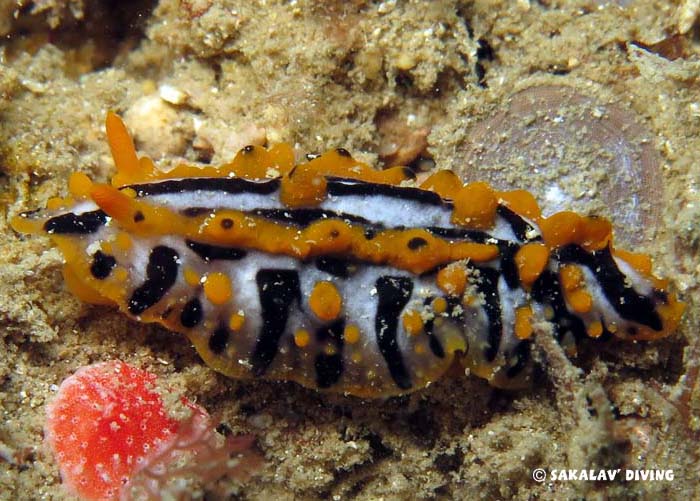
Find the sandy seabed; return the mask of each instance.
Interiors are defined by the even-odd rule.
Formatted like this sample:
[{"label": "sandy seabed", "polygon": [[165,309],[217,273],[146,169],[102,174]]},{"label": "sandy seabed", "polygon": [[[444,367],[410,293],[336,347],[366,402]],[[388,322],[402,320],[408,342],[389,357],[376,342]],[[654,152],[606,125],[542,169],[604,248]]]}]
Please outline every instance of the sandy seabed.
[{"label": "sandy seabed", "polygon": [[[266,465],[246,484],[223,479],[191,494],[208,499],[694,499],[700,495],[700,405],[698,401],[700,232],[700,34],[697,1],[362,1],[262,1],[168,0],[119,3],[77,0],[0,1],[0,232],[0,497],[7,499],[64,499],[55,462],[41,442],[45,407],[60,382],[82,365],[117,358],[157,373],[165,385],[185,392],[236,433],[253,433]],[[557,356],[557,347],[540,338],[534,347],[539,363],[531,389],[508,393],[458,371],[412,395],[376,402],[320,393],[289,383],[230,380],[205,367],[185,338],[153,325],[138,325],[112,309],[83,304],[63,289],[60,254],[45,238],[20,236],[9,228],[7,218],[66,193],[68,176],[77,170],[103,182],[114,172],[102,125],[108,109],[120,113],[134,133],[138,148],[165,164],[179,159],[216,164],[231,158],[244,144],[290,142],[299,156],[341,146],[377,168],[406,163],[420,171],[448,167],[467,179],[486,179],[501,189],[523,188],[534,192],[547,213],[567,208],[611,218],[619,247],[651,253],[657,273],[669,278],[688,308],[679,332],[657,343],[584,342],[573,361]],[[532,469],[628,468],[674,470],[673,481],[532,481]]]}]

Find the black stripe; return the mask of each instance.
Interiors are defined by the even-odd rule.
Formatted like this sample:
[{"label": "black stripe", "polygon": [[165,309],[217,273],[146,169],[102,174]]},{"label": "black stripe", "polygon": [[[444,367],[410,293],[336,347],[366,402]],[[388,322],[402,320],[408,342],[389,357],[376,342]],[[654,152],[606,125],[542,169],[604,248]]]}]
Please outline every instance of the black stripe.
[{"label": "black stripe", "polygon": [[507,207],[499,204],[497,208],[497,214],[503,218],[510,226],[514,234],[521,242],[525,242],[537,240],[541,240],[541,236],[538,235],[533,238],[529,238],[528,235],[534,235],[535,231],[534,227],[530,224],[521,216]]},{"label": "black stripe", "polygon": [[571,244],[560,249],[556,253],[561,262],[570,262],[586,266],[594,275],[608,300],[622,318],[633,321],[657,331],[663,330],[663,323],[655,308],[654,302],[649,298],[636,292],[633,287],[629,286],[626,276],[620,271],[615,262],[609,247],[592,253],[585,251],[581,246]]},{"label": "black stripe", "polygon": [[107,216],[105,212],[101,210],[96,210],[77,215],[73,213],[68,213],[53,217],[46,221],[43,228],[48,234],[89,234],[98,231],[101,226],[105,224],[107,220]]},{"label": "black stripe", "polygon": [[434,318],[430,318],[424,322],[424,331],[428,337],[428,343],[431,350],[433,354],[439,358],[444,358],[445,355],[444,350],[438,338],[434,333]]},{"label": "black stripe", "polygon": [[278,190],[280,183],[279,179],[274,179],[262,181],[254,181],[236,177],[231,178],[227,177],[220,178],[187,178],[150,183],[129,185],[120,188],[120,190],[128,188],[133,189],[139,197],[154,195],[165,194],[182,193],[196,191],[206,191],[221,192],[233,194],[247,193],[262,194],[271,194]]},{"label": "black stripe", "polygon": [[[430,318],[424,322],[424,332],[428,338],[428,343],[431,350],[433,354],[439,358],[444,358],[445,355],[444,350],[438,338],[434,333],[434,317]],[[429,296],[424,299],[423,304],[426,305],[431,305],[435,297],[433,296]],[[445,298],[448,302],[448,306],[450,303],[449,299]]]},{"label": "black stripe", "polygon": [[484,350],[484,356],[488,362],[492,362],[497,355],[501,340],[503,328],[502,323],[500,296],[498,292],[498,282],[500,274],[498,270],[490,268],[484,268],[474,267],[479,273],[479,278],[477,282],[477,288],[484,298],[483,308],[488,320],[488,345]]},{"label": "black stripe", "polygon": [[444,239],[455,240],[465,240],[477,243],[484,243],[488,240],[495,241],[497,240],[488,233],[476,230],[471,230],[455,228],[431,227],[422,228],[433,234]]},{"label": "black stripe", "polygon": [[186,239],[186,245],[202,259],[207,262],[213,260],[239,260],[243,258],[247,255],[246,251],[238,248],[219,246],[208,244]]},{"label": "black stripe", "polygon": [[183,326],[187,328],[192,328],[201,322],[203,315],[203,310],[201,302],[198,298],[195,297],[185,304],[180,316],[180,321]]},{"label": "black stripe", "polygon": [[506,282],[510,289],[516,289],[520,284],[518,268],[515,262],[515,255],[521,247],[517,244],[507,241],[503,244],[499,245],[500,261],[502,274]]},{"label": "black stripe", "polygon": [[166,246],[158,246],[153,248],[150,254],[146,271],[146,280],[133,293],[128,302],[128,309],[131,314],[138,315],[161,300],[166,293],[176,282],[178,270],[178,262],[179,254],[173,249]]},{"label": "black stripe", "polygon": [[410,299],[414,284],[410,278],[404,277],[381,276],[377,279],[376,286],[378,298],[377,312],[375,319],[375,330],[378,347],[388,366],[391,376],[398,387],[404,390],[410,389],[412,385],[410,377],[404,364],[402,355],[397,342],[397,331],[399,317],[403,309]]},{"label": "black stripe", "polygon": [[530,343],[525,341],[520,341],[513,351],[513,354],[516,358],[516,363],[505,370],[507,378],[513,378],[520,374],[526,367],[529,359],[530,349],[529,347]]},{"label": "black stripe", "polygon": [[372,223],[368,220],[359,216],[327,210],[310,208],[304,209],[282,209],[270,208],[272,209],[259,208],[246,213],[277,221],[292,223],[299,226],[306,226],[318,220],[325,219],[339,219],[345,221],[367,225]]},{"label": "black stripe", "polygon": [[371,183],[359,180],[331,177],[327,177],[327,193],[332,196],[362,195],[363,196],[383,196],[405,200],[411,200],[430,205],[439,206],[443,206],[447,210],[451,210],[451,202],[442,199],[438,194],[433,192],[416,188],[406,187],[402,187],[386,184]]},{"label": "black stripe", "polygon": [[113,256],[106,254],[99,250],[93,254],[93,261],[90,267],[91,274],[96,278],[100,280],[106,279],[111,273],[111,272],[116,265],[116,260]]},{"label": "black stripe", "polygon": [[587,337],[585,325],[579,317],[569,312],[561,293],[562,288],[557,274],[549,270],[544,270],[533,284],[531,291],[532,298],[536,301],[542,304],[547,304],[551,306],[555,316],[550,320],[556,325],[558,341],[562,339],[566,332],[571,332],[576,340]]},{"label": "black stripe", "polygon": [[299,276],[297,270],[273,269],[260,269],[256,275],[256,280],[261,308],[261,313],[263,325],[257,339],[251,361],[253,374],[257,376],[263,375],[273,360],[278,350],[279,341],[285,330],[290,308],[295,301],[299,304],[301,300],[301,292]]},{"label": "black stripe", "polygon": [[325,342],[330,341],[334,346],[336,352],[330,355],[322,352],[316,355],[315,362],[316,383],[319,388],[323,389],[328,388],[337,383],[341,376],[343,369],[342,352],[344,344],[343,334],[345,326],[345,319],[339,319],[331,324],[320,328],[316,332],[316,337],[323,351]]}]

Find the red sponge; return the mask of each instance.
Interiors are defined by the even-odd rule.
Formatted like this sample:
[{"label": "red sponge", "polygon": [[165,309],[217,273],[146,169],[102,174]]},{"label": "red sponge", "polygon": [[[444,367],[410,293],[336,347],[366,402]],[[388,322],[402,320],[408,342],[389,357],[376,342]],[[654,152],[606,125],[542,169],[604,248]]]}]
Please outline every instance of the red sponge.
[{"label": "red sponge", "polygon": [[156,376],[119,361],[113,361],[81,368],[61,384],[56,400],[48,406],[45,432],[47,441],[57,457],[64,484],[77,495],[86,499],[108,499],[115,498],[134,473],[144,464],[149,453],[170,438],[178,429],[178,422],[167,415],[162,398],[154,391]]}]

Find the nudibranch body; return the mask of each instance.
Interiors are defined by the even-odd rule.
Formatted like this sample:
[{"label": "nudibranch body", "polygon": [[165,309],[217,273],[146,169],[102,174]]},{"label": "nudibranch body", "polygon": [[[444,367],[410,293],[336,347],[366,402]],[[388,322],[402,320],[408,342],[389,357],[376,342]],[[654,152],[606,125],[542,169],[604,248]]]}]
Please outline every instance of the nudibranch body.
[{"label": "nudibranch body", "polygon": [[417,187],[410,186],[411,171],[398,167],[379,172],[353,159],[346,150],[336,149],[297,165],[290,146],[245,147],[232,162],[218,167],[181,165],[164,173],[147,157],[138,157],[125,125],[113,112],[107,116],[107,135],[117,169],[110,185],[96,184],[79,172],[69,179],[70,198],[51,200],[46,211],[27,213],[12,220],[17,231],[47,234],[63,253],[65,282],[77,296],[91,303],[117,305],[124,313],[141,322],[157,322],[188,337],[209,366],[227,375],[297,381],[304,386],[368,397],[382,397],[414,391],[439,378],[456,360],[496,386],[517,387],[527,383],[533,322],[543,318],[552,321],[559,342],[571,349],[578,338],[616,336],[637,341],[665,337],[677,328],[684,306],[653,273],[649,256],[614,249],[609,221],[564,211],[544,218],[534,198],[525,191],[498,192],[483,182],[463,185],[451,171],[437,171]]}]

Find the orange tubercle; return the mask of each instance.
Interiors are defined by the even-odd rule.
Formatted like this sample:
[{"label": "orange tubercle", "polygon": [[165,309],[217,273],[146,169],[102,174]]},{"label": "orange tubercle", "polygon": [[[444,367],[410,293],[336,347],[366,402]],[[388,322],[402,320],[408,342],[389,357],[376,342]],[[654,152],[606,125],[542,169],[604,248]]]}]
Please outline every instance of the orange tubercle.
[{"label": "orange tubercle", "polygon": [[309,299],[309,306],[318,319],[322,321],[331,321],[337,319],[341,312],[342,308],[342,297],[333,283],[326,281],[320,281],[315,284]]},{"label": "orange tubercle", "polygon": [[121,118],[113,112],[109,111],[106,118],[106,129],[108,142],[118,173],[114,176],[113,181],[114,186],[118,186],[136,181],[141,179],[139,161],[132,138]]},{"label": "orange tubercle", "polygon": [[534,196],[526,190],[514,190],[512,191],[498,192],[499,201],[503,203],[509,208],[520,215],[528,218],[536,222],[541,218],[541,210]]},{"label": "orange tubercle", "polygon": [[421,189],[432,191],[438,194],[444,199],[454,199],[456,195],[462,187],[462,183],[457,175],[452,170],[440,170],[427,178],[420,186]]},{"label": "orange tubercle", "polygon": [[552,248],[562,247],[569,244],[578,244],[588,251],[601,250],[612,243],[612,227],[608,219],[597,217],[585,217],[570,211],[562,211],[542,220],[539,223],[545,243]]},{"label": "orange tubercle", "polygon": [[441,297],[437,297],[432,301],[431,305],[433,309],[433,311],[437,314],[442,314],[446,312],[448,307],[448,303],[445,299]]},{"label": "orange tubercle", "polygon": [[402,321],[404,329],[407,333],[413,336],[417,335],[423,330],[424,326],[423,321],[419,312],[415,310],[411,309],[403,313]]},{"label": "orange tubercle", "polygon": [[294,207],[313,206],[317,205],[325,199],[326,195],[327,182],[326,177],[310,164],[303,164],[298,166],[287,175],[282,178],[282,182],[280,194],[280,199],[287,207]]},{"label": "orange tubercle", "polygon": [[87,175],[81,172],[76,172],[70,175],[68,186],[72,196],[78,199],[85,199],[89,197],[93,186],[93,183]]},{"label": "orange tubercle", "polygon": [[94,201],[105,213],[121,222],[133,221],[135,215],[138,210],[137,204],[134,200],[122,193],[116,188],[106,185],[95,185],[90,192],[90,196]]},{"label": "orange tubercle", "polygon": [[465,185],[455,196],[452,222],[458,225],[470,228],[481,229],[488,229],[492,227],[495,221],[497,207],[498,203],[497,198],[495,193],[487,183],[480,182],[476,182]]},{"label": "orange tubercle", "polygon": [[215,305],[221,305],[226,303],[232,298],[232,285],[229,278],[226,274],[218,272],[213,272],[204,277],[203,282],[203,287],[205,295],[210,302]]},{"label": "orange tubercle", "polygon": [[466,270],[463,264],[459,263],[452,263],[438,271],[436,279],[438,287],[446,294],[457,296],[461,296],[466,289],[468,279]]},{"label": "orange tubercle", "polygon": [[522,306],[515,309],[515,317],[514,332],[517,338],[523,340],[528,339],[531,337],[534,330],[532,324],[533,312],[530,306]]},{"label": "orange tubercle", "polygon": [[516,254],[515,261],[521,282],[526,286],[531,286],[539,277],[546,266],[549,259],[549,251],[547,247],[540,243],[533,242],[523,245]]},{"label": "orange tubercle", "polygon": [[311,340],[311,336],[308,330],[304,329],[298,329],[294,334],[294,340],[296,347],[303,348],[308,346]]},{"label": "orange tubercle", "polygon": [[353,324],[350,324],[345,327],[343,335],[344,341],[350,344],[355,344],[360,340],[361,334],[360,330],[358,326]]},{"label": "orange tubercle", "polygon": [[650,256],[644,254],[631,252],[618,249],[614,249],[614,255],[627,263],[638,272],[645,276],[652,276],[652,261]]},{"label": "orange tubercle", "polygon": [[235,313],[230,316],[229,323],[229,327],[232,332],[236,332],[240,331],[243,327],[245,323],[245,313],[241,310]]},{"label": "orange tubercle", "polygon": [[551,248],[557,248],[577,241],[581,235],[582,217],[574,212],[568,211],[562,211],[542,220],[539,225],[545,243]]},{"label": "orange tubercle", "polygon": [[593,305],[593,300],[591,295],[585,288],[585,280],[581,266],[568,264],[561,267],[560,272],[560,277],[564,295],[567,302],[572,309],[577,313],[581,314],[590,312]]}]

